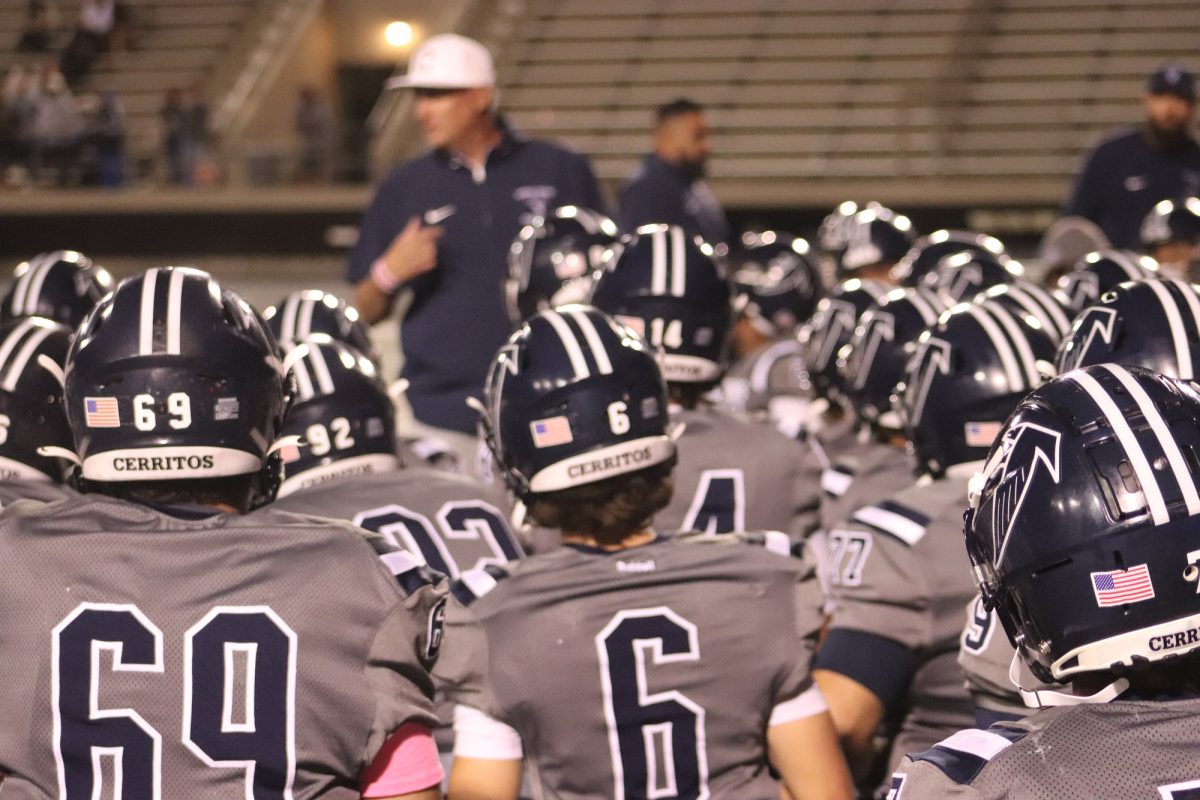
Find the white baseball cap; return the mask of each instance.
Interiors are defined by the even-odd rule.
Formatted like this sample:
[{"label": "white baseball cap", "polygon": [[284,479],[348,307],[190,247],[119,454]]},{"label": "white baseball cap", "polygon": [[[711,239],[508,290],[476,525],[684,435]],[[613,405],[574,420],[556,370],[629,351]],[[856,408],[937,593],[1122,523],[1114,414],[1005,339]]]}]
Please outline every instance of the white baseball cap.
[{"label": "white baseball cap", "polygon": [[408,74],[390,79],[385,84],[387,88],[463,89],[482,87],[493,87],[495,83],[495,69],[491,55],[485,46],[475,40],[456,34],[443,34],[429,38],[418,47],[409,63]]}]

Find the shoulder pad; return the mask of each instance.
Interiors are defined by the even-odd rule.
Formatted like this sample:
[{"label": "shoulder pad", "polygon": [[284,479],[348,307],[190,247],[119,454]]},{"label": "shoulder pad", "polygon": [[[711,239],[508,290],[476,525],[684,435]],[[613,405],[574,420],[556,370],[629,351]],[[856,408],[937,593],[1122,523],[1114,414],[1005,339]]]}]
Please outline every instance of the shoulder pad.
[{"label": "shoulder pad", "polygon": [[511,576],[508,571],[494,564],[488,564],[482,567],[464,571],[451,585],[451,592],[462,605],[467,606],[489,593],[497,586],[499,581]]},{"label": "shoulder pad", "polygon": [[842,497],[847,492],[854,481],[856,476],[855,470],[844,464],[831,464],[822,471],[820,480],[821,488],[825,493],[833,497]]},{"label": "shoulder pad", "polygon": [[441,574],[431,569],[404,550],[388,545],[388,549],[383,549],[376,545],[376,549],[379,554],[380,559],[391,572],[401,588],[408,597],[425,587],[435,585],[444,578]]},{"label": "shoulder pad", "polygon": [[851,514],[851,519],[899,539],[910,546],[915,546],[924,536],[932,517],[892,501],[883,501],[859,509]]},{"label": "shoulder pad", "polygon": [[914,761],[923,761],[931,764],[957,783],[966,784],[972,782],[985,765],[1000,753],[1025,736],[1027,731],[1011,727],[993,726],[987,730],[971,729],[958,732],[924,752],[911,756]]}]

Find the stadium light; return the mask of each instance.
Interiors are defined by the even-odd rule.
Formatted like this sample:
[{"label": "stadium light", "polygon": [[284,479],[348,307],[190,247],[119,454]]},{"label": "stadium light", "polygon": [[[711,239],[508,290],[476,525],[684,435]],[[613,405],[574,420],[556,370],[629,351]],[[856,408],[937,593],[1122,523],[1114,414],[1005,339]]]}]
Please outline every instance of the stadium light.
[{"label": "stadium light", "polygon": [[386,26],[385,31],[385,38],[388,44],[393,47],[400,48],[407,46],[413,41],[414,33],[412,25],[403,21],[393,21]]}]

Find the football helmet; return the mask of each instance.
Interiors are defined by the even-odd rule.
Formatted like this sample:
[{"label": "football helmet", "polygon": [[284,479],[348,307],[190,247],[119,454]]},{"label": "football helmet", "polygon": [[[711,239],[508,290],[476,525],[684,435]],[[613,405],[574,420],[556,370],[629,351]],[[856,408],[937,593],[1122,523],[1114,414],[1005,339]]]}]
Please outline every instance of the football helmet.
[{"label": "football helmet", "polygon": [[608,266],[620,252],[619,233],[614,221],[600,213],[584,207],[564,206],[537,217],[519,231],[509,250],[504,295],[509,318],[514,326],[539,310],[565,304],[582,302],[588,298],[596,272]]},{"label": "football helmet", "polygon": [[991,236],[967,231],[942,229],[934,232],[918,240],[891,271],[890,275],[900,286],[913,287],[920,285],[927,275],[932,272],[945,257],[965,251],[998,257],[1007,254],[1003,243]]},{"label": "football helmet", "polygon": [[79,252],[63,250],[40,254],[18,265],[14,271],[14,279],[0,302],[0,322],[27,316],[40,316],[60,323],[74,330],[101,298],[112,290],[114,283],[108,271],[93,263],[91,259]]},{"label": "football helmet", "polygon": [[242,475],[256,475],[255,499],[270,498],[278,479],[276,441],[290,394],[278,348],[265,323],[251,305],[201,270],[166,266],[126,279],[89,314],[73,340],[65,368],[65,402],[83,487],[89,482],[167,481]]},{"label": "football helmet", "polygon": [[1120,283],[1156,277],[1158,273],[1158,264],[1154,259],[1128,250],[1107,250],[1091,253],[1076,263],[1073,269],[1059,277],[1054,290],[1059,299],[1071,312],[1076,314],[1087,306],[1097,301],[1099,297]]},{"label": "football helmet", "polygon": [[520,499],[607,479],[675,459],[675,445],[667,433],[667,403],[665,386],[653,348],[631,330],[590,306],[570,305],[540,312],[523,323],[498,352],[486,379],[481,420],[482,434],[511,491]]},{"label": "football helmet", "polygon": [[1027,321],[1047,332],[1057,345],[1068,333],[1071,325],[1071,316],[1054,294],[1039,285],[1023,279],[1018,279],[1013,282],[996,285],[975,297],[974,302],[994,301],[1004,306],[1011,312],[1025,317]]},{"label": "football helmet", "polygon": [[912,353],[912,343],[921,332],[937,323],[938,317],[947,307],[939,296],[927,290],[898,288],[889,292],[861,315],[849,346],[849,353],[842,365],[842,383],[860,419],[875,427],[890,430],[898,430],[902,427],[898,417],[892,409],[891,397]]},{"label": "football helmet", "polygon": [[[840,271],[840,263],[849,241],[849,230],[853,223],[853,218],[861,208],[855,201],[843,201],[821,221],[817,235],[817,244],[832,271]],[[878,204],[870,203],[872,207]]]},{"label": "football helmet", "polygon": [[340,477],[393,470],[398,467],[393,404],[373,362],[359,351],[324,334],[313,334],[302,342],[287,345],[289,371],[295,382],[295,399],[285,419],[282,435],[302,438],[302,445],[281,450],[283,470],[278,496],[282,497],[301,489]]},{"label": "football helmet", "polygon": [[822,291],[818,265],[811,259],[809,242],[782,232],[764,231],[743,233],[740,249],[736,250],[731,259],[735,265],[734,281],[744,315],[763,335],[772,338],[788,334],[798,325],[812,316]]},{"label": "football helmet", "polygon": [[382,362],[370,338],[369,329],[361,320],[357,310],[337,295],[321,290],[296,290],[263,312],[263,317],[278,342],[282,345],[303,341],[315,334],[324,334],[335,340],[346,343],[371,359],[378,368]]},{"label": "football helmet", "polygon": [[1195,380],[1200,373],[1200,286],[1173,280],[1148,279],[1120,284],[1103,295],[1099,302],[1086,308],[1075,320],[1071,333],[1060,345],[1057,357],[1058,374],[1077,368],[1104,363],[1112,363],[1149,368],[1161,373],[1186,380]]},{"label": "football helmet", "polygon": [[63,325],[38,317],[26,317],[4,323],[0,330],[0,480],[34,481],[63,481],[65,477],[64,461],[38,453],[41,447],[69,449],[72,442],[62,398],[62,368],[70,342],[70,331]]},{"label": "football helmet", "polygon": [[916,237],[911,221],[905,216],[896,213],[882,206],[875,205],[857,212],[848,224],[846,247],[838,264],[839,268],[838,277],[843,279],[864,268],[880,264],[892,264],[899,261],[910,249]]},{"label": "football helmet", "polygon": [[997,256],[970,251],[964,251],[944,257],[931,274],[926,275],[922,285],[942,295],[948,303],[968,300],[988,288],[1022,278],[1024,274],[1024,266],[1005,255]]},{"label": "football helmet", "polygon": [[1014,315],[1003,306],[990,301],[978,304],[959,304],[943,314],[936,326],[919,335],[897,394],[901,418],[922,472],[937,476],[951,466],[984,458],[1001,424],[1025,394],[1038,386],[1052,370],[1055,346],[1046,332],[1030,325],[1022,316]]},{"label": "football helmet", "polygon": [[1145,250],[1174,242],[1200,243],[1200,197],[1187,197],[1187,198],[1163,200],[1156,204],[1144,219],[1139,232],[1140,243]]},{"label": "football helmet", "polygon": [[1028,395],[1007,421],[980,474],[972,482],[965,526],[967,549],[986,604],[995,610],[1010,638],[1035,675],[1044,682],[1062,681],[1088,671],[1117,671],[1177,656],[1200,648],[1200,597],[1197,593],[1200,497],[1194,453],[1200,452],[1200,398],[1195,385],[1139,368],[1104,363],[1064,374]]},{"label": "football helmet", "polygon": [[812,388],[817,397],[830,397],[836,393],[839,386],[838,355],[853,336],[859,317],[869,308],[879,302],[888,291],[888,287],[879,281],[851,279],[833,288],[828,295],[820,300],[813,316],[800,330],[798,335]]},{"label": "football helmet", "polygon": [[729,333],[732,322],[733,301],[732,286],[709,245],[687,235],[680,226],[648,225],[640,228],[625,243],[623,251],[612,267],[599,274],[592,295],[592,304],[633,329],[663,351],[662,371],[668,382],[709,385],[719,380],[727,365]]}]

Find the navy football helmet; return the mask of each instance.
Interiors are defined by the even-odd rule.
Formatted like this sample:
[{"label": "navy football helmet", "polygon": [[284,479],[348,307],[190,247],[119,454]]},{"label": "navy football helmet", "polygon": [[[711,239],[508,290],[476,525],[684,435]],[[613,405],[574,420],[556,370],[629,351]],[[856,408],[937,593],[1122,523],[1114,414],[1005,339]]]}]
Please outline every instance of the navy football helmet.
[{"label": "navy football helmet", "polygon": [[1174,200],[1169,199],[1158,202],[1144,219],[1139,232],[1140,242],[1143,248],[1148,249],[1175,242],[1181,242],[1195,244],[1200,242],[1200,197],[1188,197]]},{"label": "navy football helmet", "polygon": [[1052,370],[1055,347],[1050,337],[1001,305],[989,301],[981,304],[960,304],[942,315],[937,325],[918,336],[912,357],[906,366],[902,387],[897,388],[900,413],[921,470],[935,476],[942,474],[948,467],[984,458],[1001,424],[1025,394],[1037,387]]},{"label": "navy football helmet", "polygon": [[255,499],[270,498],[278,479],[276,444],[289,396],[278,346],[258,313],[241,297],[220,285],[204,271],[180,267],[157,268],[124,280],[87,317],[73,340],[65,368],[65,402],[84,488],[87,482],[171,481],[242,475],[255,475]]},{"label": "navy football helmet", "polygon": [[997,256],[970,251],[964,251],[943,258],[934,271],[926,276],[922,283],[926,287],[941,294],[949,304],[967,300],[993,286],[1012,282],[1023,277],[1025,271],[1023,265],[1005,255]]},{"label": "navy football helmet", "polygon": [[314,334],[301,343],[290,345],[287,361],[296,386],[294,402],[285,419],[283,435],[300,437],[304,443],[293,450],[290,446],[282,451],[283,477],[277,495],[282,497],[301,489],[343,476],[389,471],[398,467],[393,404],[373,362],[357,350],[324,334]]},{"label": "navy football helmet", "polygon": [[1149,368],[1166,375],[1193,381],[1200,375],[1200,286],[1172,280],[1149,279],[1119,285],[1103,295],[1099,303],[1087,307],[1075,320],[1070,336],[1063,341],[1058,349],[1057,364],[1059,373],[1096,364],[1112,363]]},{"label": "navy football helmet", "polygon": [[857,212],[848,224],[846,247],[838,264],[839,268],[838,277],[842,279],[849,277],[859,270],[881,264],[891,265],[900,260],[913,245],[916,235],[911,222],[908,218],[882,206],[874,205]]},{"label": "navy football helmet", "polygon": [[13,281],[0,301],[0,322],[27,316],[38,316],[56,321],[74,330],[99,300],[112,290],[114,283],[110,274],[82,253],[64,250],[40,254],[16,266]]},{"label": "navy football helmet", "polygon": [[1198,553],[1200,549],[1200,495],[1195,454],[1200,451],[1200,398],[1195,385],[1140,368],[1106,364],[1066,373],[1027,396],[1008,419],[979,476],[972,481],[966,524],[967,547],[986,604],[995,611],[1015,646],[1039,680],[1060,682],[1089,671],[1118,672],[1200,649],[1195,633],[1200,607]]},{"label": "navy football helmet", "polygon": [[321,290],[296,290],[263,312],[263,317],[278,342],[282,345],[303,341],[315,334],[324,334],[335,340],[343,342],[367,356],[379,367],[381,360],[370,338],[368,327],[361,320],[357,310],[337,295]]},{"label": "navy football helmet", "polygon": [[919,239],[892,270],[890,275],[900,286],[911,287],[919,286],[928,274],[934,271],[944,258],[965,251],[998,257],[1006,255],[1005,247],[999,240],[987,235],[966,231],[942,229]]},{"label": "navy football helmet", "polygon": [[732,286],[709,245],[687,235],[680,226],[648,225],[638,229],[635,235],[626,241],[623,251],[612,267],[599,274],[591,298],[595,307],[613,316],[646,338],[652,345],[663,349],[662,373],[671,383],[708,384],[718,381],[727,365],[729,332],[732,322],[733,301]]},{"label": "navy football helmet", "polygon": [[1158,264],[1154,259],[1128,250],[1108,250],[1091,253],[1076,263],[1072,270],[1060,276],[1055,287],[1055,293],[1063,304],[1075,314],[1097,301],[1102,295],[1120,283],[1156,277],[1158,273]]},{"label": "navy football helmet", "polygon": [[829,397],[837,393],[840,385],[837,359],[842,348],[849,343],[860,317],[866,310],[880,301],[889,289],[879,281],[851,279],[833,288],[827,296],[821,299],[811,320],[801,328],[798,335],[812,388],[817,396]]},{"label": "navy football helmet", "polygon": [[822,292],[818,265],[811,259],[809,242],[782,232],[764,231],[743,234],[738,248],[731,259],[735,265],[734,280],[738,295],[744,299],[743,314],[765,336],[771,338],[788,334],[798,325],[811,317]]},{"label": "navy football helmet", "polygon": [[1015,314],[1025,317],[1027,321],[1047,332],[1056,344],[1068,334],[1071,324],[1071,316],[1053,293],[1039,285],[1023,279],[1018,279],[1011,283],[1005,283],[994,286],[974,298],[974,302],[993,301],[1002,305]]},{"label": "navy football helmet", "polygon": [[504,297],[510,320],[514,326],[538,311],[560,305],[583,302],[589,295],[596,272],[609,266],[620,252],[618,227],[609,217],[590,209],[574,206],[565,206],[553,210],[543,217],[536,217],[521,229],[510,248],[508,256],[508,272],[504,288]]},{"label": "navy football helmet", "polygon": [[510,488],[518,498],[570,488],[633,472],[675,459],[675,445],[667,433],[667,393],[653,348],[631,330],[593,308],[576,304],[541,312],[525,321],[497,354],[487,378],[481,425],[483,436]]},{"label": "navy football helmet", "polygon": [[[861,208],[855,201],[843,201],[821,221],[817,234],[817,242],[829,271],[825,278],[831,279],[835,273],[840,275],[840,262],[849,242],[849,231],[853,224],[853,218]],[[874,206],[878,204],[871,203],[867,205]]]},{"label": "navy football helmet", "polygon": [[72,443],[62,399],[62,370],[70,340],[70,332],[65,326],[39,317],[28,317],[4,323],[0,330],[0,479],[22,481],[63,481],[65,477],[64,461],[38,452],[41,447],[68,449]]},{"label": "navy football helmet", "polygon": [[849,347],[849,353],[843,364],[842,382],[859,418],[875,427],[887,430],[898,430],[902,427],[898,417],[892,409],[892,395],[912,354],[913,342],[920,333],[936,324],[939,316],[947,307],[939,296],[926,290],[897,288],[889,292],[861,315]]}]

